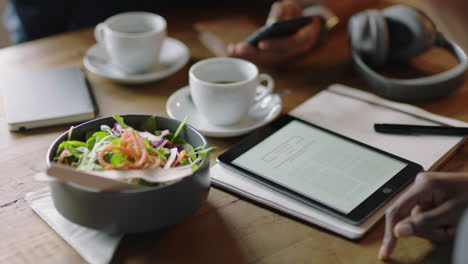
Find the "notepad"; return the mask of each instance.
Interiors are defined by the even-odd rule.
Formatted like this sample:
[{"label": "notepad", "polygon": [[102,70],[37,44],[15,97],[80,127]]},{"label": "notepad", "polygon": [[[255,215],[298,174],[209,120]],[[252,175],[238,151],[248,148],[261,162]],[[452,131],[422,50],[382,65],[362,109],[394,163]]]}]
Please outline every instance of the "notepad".
[{"label": "notepad", "polygon": [[69,68],[63,68],[9,75],[4,76],[0,81],[0,85],[2,89],[3,100],[3,104],[9,129],[13,131],[64,124],[73,123],[88,120],[94,118],[97,112],[97,108],[91,91],[83,74],[79,68],[73,67]]},{"label": "notepad", "polygon": [[[398,103],[383,99],[369,93],[341,85],[333,85],[313,97],[291,111],[289,114],[305,120],[313,124],[326,128],[335,132],[420,164],[427,170],[435,170],[463,144],[465,138],[456,136],[410,135],[406,136],[375,133],[372,125],[377,122],[402,123],[428,125],[442,124],[452,126],[467,126],[467,123],[433,114],[411,105]],[[398,196],[372,214],[366,221],[359,225],[353,225],[335,217],[331,216],[276,191],[231,170],[225,168],[218,164],[211,169],[211,178],[214,185],[227,190],[315,225],[322,227],[342,236],[352,239],[358,239],[365,235],[383,216],[385,211]]]}]

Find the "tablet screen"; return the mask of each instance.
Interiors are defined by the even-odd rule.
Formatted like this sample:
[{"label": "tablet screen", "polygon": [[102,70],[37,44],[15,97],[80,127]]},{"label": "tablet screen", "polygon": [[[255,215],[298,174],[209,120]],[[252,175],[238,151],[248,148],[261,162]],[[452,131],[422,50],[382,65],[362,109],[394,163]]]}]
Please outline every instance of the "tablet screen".
[{"label": "tablet screen", "polygon": [[348,214],[392,178],[405,168],[408,164],[383,153],[377,152],[367,146],[361,145],[347,139],[297,120],[292,120],[262,141],[232,160],[233,164],[285,187],[326,205],[344,214]]}]

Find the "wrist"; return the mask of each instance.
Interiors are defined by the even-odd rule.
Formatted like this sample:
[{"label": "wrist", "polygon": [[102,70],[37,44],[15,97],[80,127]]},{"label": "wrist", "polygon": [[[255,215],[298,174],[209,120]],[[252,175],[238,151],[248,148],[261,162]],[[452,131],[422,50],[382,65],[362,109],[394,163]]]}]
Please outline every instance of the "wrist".
[{"label": "wrist", "polygon": [[334,14],[332,10],[324,6],[320,5],[312,5],[314,6],[309,6],[303,9],[303,14],[306,16],[319,16],[322,21],[322,26],[327,32],[334,28],[340,21],[339,17]]},{"label": "wrist", "polygon": [[320,29],[318,41],[317,41],[315,46],[317,46],[324,42],[327,38],[329,33],[340,21],[338,17],[329,9],[324,6],[317,5],[306,7],[303,11],[304,16],[313,16],[321,20],[320,23],[321,26]]}]

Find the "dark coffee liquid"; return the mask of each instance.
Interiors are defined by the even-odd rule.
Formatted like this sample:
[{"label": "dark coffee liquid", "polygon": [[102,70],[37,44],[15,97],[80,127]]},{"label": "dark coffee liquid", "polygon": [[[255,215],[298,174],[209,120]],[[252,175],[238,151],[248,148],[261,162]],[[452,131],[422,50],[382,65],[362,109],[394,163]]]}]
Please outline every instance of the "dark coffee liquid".
[{"label": "dark coffee liquid", "polygon": [[145,31],[142,30],[138,31],[128,31],[124,33],[131,34],[141,34],[146,33],[151,31]]},{"label": "dark coffee liquid", "polygon": [[212,83],[221,84],[228,84],[235,83],[235,81],[215,81]]}]

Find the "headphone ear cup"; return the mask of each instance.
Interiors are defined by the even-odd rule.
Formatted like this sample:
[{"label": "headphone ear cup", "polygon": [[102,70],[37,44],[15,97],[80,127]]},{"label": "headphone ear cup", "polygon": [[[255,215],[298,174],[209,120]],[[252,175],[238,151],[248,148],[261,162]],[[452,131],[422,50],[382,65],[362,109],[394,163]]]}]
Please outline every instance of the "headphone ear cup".
[{"label": "headphone ear cup", "polygon": [[389,49],[389,34],[386,22],[380,11],[376,10],[367,10],[354,15],[350,18],[348,26],[348,33],[350,40],[350,44],[352,52],[356,52],[361,56],[363,60],[371,66],[376,67],[382,66],[386,63]]},{"label": "headphone ear cup", "polygon": [[408,61],[411,57],[419,55],[434,45],[437,31],[435,25],[426,14],[419,10],[409,6],[399,5],[384,9],[382,12],[387,24],[390,37],[388,59],[392,61]]}]

